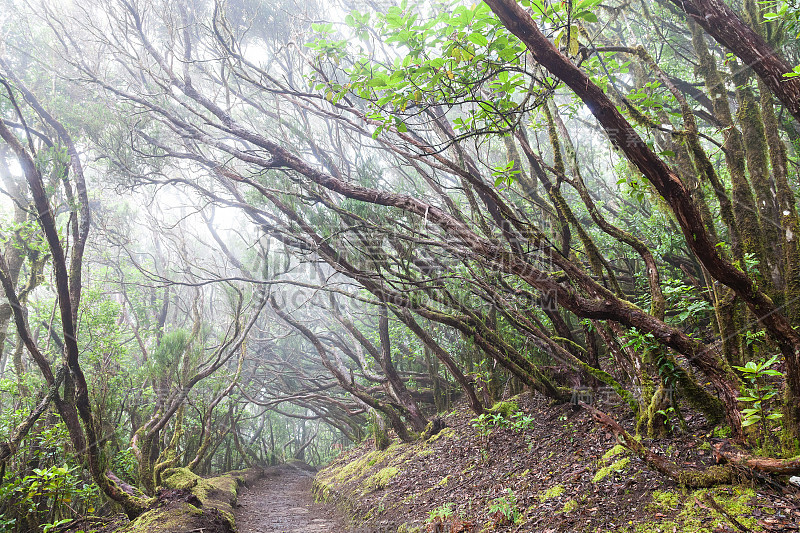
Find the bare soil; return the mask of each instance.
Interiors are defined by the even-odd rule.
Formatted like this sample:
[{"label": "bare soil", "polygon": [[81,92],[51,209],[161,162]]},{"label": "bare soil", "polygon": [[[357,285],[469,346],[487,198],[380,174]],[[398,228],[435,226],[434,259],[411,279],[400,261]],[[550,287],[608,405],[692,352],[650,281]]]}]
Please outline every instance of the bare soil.
[{"label": "bare soil", "polygon": [[284,465],[268,470],[265,476],[240,493],[235,514],[236,526],[238,533],[346,533],[350,531],[342,518],[338,516],[333,506],[314,502],[311,490],[314,472],[306,469],[289,465]]}]

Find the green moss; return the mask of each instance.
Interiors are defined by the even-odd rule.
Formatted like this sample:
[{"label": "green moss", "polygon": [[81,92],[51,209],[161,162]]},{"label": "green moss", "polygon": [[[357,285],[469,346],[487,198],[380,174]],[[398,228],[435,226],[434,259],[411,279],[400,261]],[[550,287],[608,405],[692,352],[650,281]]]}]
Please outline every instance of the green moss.
[{"label": "green moss", "polygon": [[680,527],[675,521],[660,521],[656,522],[648,522],[637,524],[631,529],[627,529],[627,531],[632,531],[636,533],[673,533],[676,531],[687,531],[680,528]]},{"label": "green moss", "polygon": [[402,499],[401,502],[403,504],[412,502],[416,499],[418,495],[416,493],[412,492],[412,493]]},{"label": "green moss", "polygon": [[143,514],[124,528],[117,531],[128,533],[180,533],[198,530],[198,525],[208,525],[208,522],[197,520],[212,510],[219,514],[210,518],[219,527],[219,519],[227,523],[226,527],[235,531],[233,510],[232,506],[235,502],[238,487],[245,477],[245,472],[232,472],[222,476],[208,479],[201,478],[186,468],[174,468],[164,472],[163,483],[167,488],[189,490],[203,503],[202,509],[184,502],[173,506],[153,509]]},{"label": "green moss", "polygon": [[395,467],[385,467],[370,478],[366,484],[370,488],[381,489],[385,488],[389,481],[398,475],[400,471]]},{"label": "green moss", "polygon": [[359,458],[346,463],[342,466],[328,469],[321,476],[327,478],[331,481],[345,483],[355,479],[364,477],[368,471],[369,467],[381,462],[385,457],[386,453],[392,448],[382,451],[372,451]]},{"label": "green moss", "polygon": [[448,427],[443,429],[437,434],[430,437],[427,441],[427,443],[431,443],[443,438],[446,438],[454,435],[454,430]]},{"label": "green moss", "polygon": [[165,471],[162,475],[165,486],[175,489],[189,490],[196,486],[198,482],[203,478],[192,472],[187,468],[174,468]]},{"label": "green moss", "polygon": [[329,485],[315,481],[313,491],[315,497],[315,501],[325,503],[329,502],[331,494],[331,490]]},{"label": "green moss", "polygon": [[731,482],[733,473],[729,466],[715,465],[701,471],[686,470],[679,473],[677,480],[681,485],[692,488],[709,487]]},{"label": "green moss", "polygon": [[620,454],[627,453],[628,449],[619,444],[617,444],[606,452],[602,457],[600,461],[607,462],[615,456]]},{"label": "green moss", "polygon": [[718,426],[714,428],[713,432],[713,436],[721,438],[727,438],[732,435],[732,431],[730,427],[726,425],[727,426]]},{"label": "green moss", "polygon": [[608,466],[601,468],[596,474],[593,479],[593,482],[596,483],[607,477],[610,473],[615,472],[619,472],[623,470],[629,463],[630,459],[626,457],[619,460]]},{"label": "green moss", "polygon": [[378,450],[384,450],[390,446],[391,441],[386,431],[376,430],[374,433],[375,445]]},{"label": "green moss", "polygon": [[561,485],[557,485],[550,488],[538,495],[539,502],[544,502],[550,499],[555,498],[561,496],[565,492],[565,488]]},{"label": "green moss", "polygon": [[488,410],[491,412],[501,414],[503,418],[510,419],[513,414],[519,411],[519,406],[517,402],[513,399],[511,400],[498,402]]},{"label": "green moss", "polygon": [[580,365],[582,369],[613,389],[629,406],[634,413],[638,413],[639,405],[637,399],[633,394],[625,389],[608,373],[602,370],[593,367],[579,360],[575,361]]},{"label": "green moss", "polygon": [[566,502],[562,508],[558,513],[563,513],[565,514],[570,513],[577,509],[579,504],[576,500],[572,499]]},{"label": "green moss", "polygon": [[364,516],[363,519],[365,522],[370,520],[386,512],[385,505],[382,498],[376,506],[371,507]]},{"label": "green moss", "polygon": [[661,491],[655,490],[652,495],[653,502],[650,506],[655,509],[674,509],[678,507],[680,503],[680,495],[674,492],[668,491]]},{"label": "green moss", "polygon": [[231,476],[221,476],[207,480],[209,485],[217,490],[231,493],[235,493],[237,488],[237,481],[235,477]]},{"label": "green moss", "polygon": [[237,487],[237,481],[235,475],[225,475],[218,477],[209,479],[205,479],[192,472],[186,468],[177,468],[169,471],[169,476],[163,479],[164,485],[169,488],[191,490],[193,494],[205,504],[209,502],[217,502],[221,504],[232,504],[235,499]]},{"label": "green moss", "polygon": [[[756,495],[753,489],[741,486],[733,486],[729,487],[717,487],[713,489],[702,489],[694,491],[690,494],[684,509],[678,517],[683,519],[688,527],[707,528],[710,532],[730,525],[726,517],[712,509],[703,509],[701,513],[696,501],[704,502],[708,494],[728,513],[739,521],[744,526],[755,531],[762,531],[756,518],[751,516],[752,510],[750,503]],[[710,515],[713,521],[702,520]]]},{"label": "green moss", "polygon": [[668,520],[663,519],[631,525],[624,531],[639,533],[667,533],[677,531],[689,533],[711,533],[722,530],[729,530],[733,527],[725,516],[715,510],[705,500],[709,495],[728,513],[743,525],[752,531],[764,531],[756,518],[751,516],[752,510],[750,503],[756,495],[752,488],[740,486],[722,486],[711,489],[700,489],[682,494],[668,491],[654,491],[653,502],[648,505],[649,511],[679,511],[675,517]]},{"label": "green moss", "polygon": [[183,531],[192,518],[202,515],[202,511],[189,504],[185,504],[180,508],[173,508],[167,513],[160,509],[154,509],[143,514],[124,528],[118,531],[126,533],[161,533],[178,532]]}]

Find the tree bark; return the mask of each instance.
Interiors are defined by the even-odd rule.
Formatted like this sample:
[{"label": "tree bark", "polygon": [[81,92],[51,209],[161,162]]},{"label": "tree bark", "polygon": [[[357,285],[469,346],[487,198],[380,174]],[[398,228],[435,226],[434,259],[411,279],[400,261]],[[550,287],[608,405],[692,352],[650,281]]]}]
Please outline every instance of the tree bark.
[{"label": "tree bark", "polygon": [[[670,206],[683,232],[688,246],[714,278],[733,289],[763,324],[778,344],[787,363],[786,377],[793,401],[788,423],[793,436],[800,436],[800,336],[767,295],[762,292],[747,274],[723,258],[704,226],[701,215],[691,198],[691,194],[679,178],[644,142],[603,91],[591,79],[555,48],[541,32],[529,15],[513,0],[485,0],[492,10],[509,30],[521,39],[536,60],[566,84],[587,106],[606,132],[614,146],[622,152],[654,186]],[[737,435],[742,437],[741,416],[738,409],[736,380],[730,369],[718,368],[724,375],[727,391],[723,395],[729,422]]]},{"label": "tree bark", "polygon": [[792,68],[772,49],[760,35],[749,26],[729,7],[721,0],[669,0],[681,9],[716,40],[745,62],[746,66],[753,69],[777,98],[781,101],[796,120],[800,123],[800,78],[787,78],[783,75],[792,72]]}]

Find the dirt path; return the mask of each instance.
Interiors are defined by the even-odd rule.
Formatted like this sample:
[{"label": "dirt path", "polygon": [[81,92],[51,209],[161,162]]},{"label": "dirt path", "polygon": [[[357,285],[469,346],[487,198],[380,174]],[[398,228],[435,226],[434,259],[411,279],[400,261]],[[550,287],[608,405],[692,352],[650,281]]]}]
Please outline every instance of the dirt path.
[{"label": "dirt path", "polygon": [[238,498],[239,505],[235,513],[236,525],[239,533],[344,533],[350,531],[332,506],[315,503],[311,491],[313,473],[291,466],[282,466],[271,469],[266,476],[241,492]]}]

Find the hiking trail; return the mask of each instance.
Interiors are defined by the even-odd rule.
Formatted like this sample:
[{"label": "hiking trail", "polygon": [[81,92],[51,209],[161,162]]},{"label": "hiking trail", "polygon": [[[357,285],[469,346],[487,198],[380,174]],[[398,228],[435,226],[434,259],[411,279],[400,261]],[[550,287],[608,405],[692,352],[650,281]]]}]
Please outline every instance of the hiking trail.
[{"label": "hiking trail", "polygon": [[237,531],[241,533],[345,533],[350,531],[344,519],[337,514],[334,506],[314,502],[311,490],[314,473],[291,465],[282,465],[268,470],[265,476],[258,480],[250,487],[243,489],[239,496],[235,516]]}]

